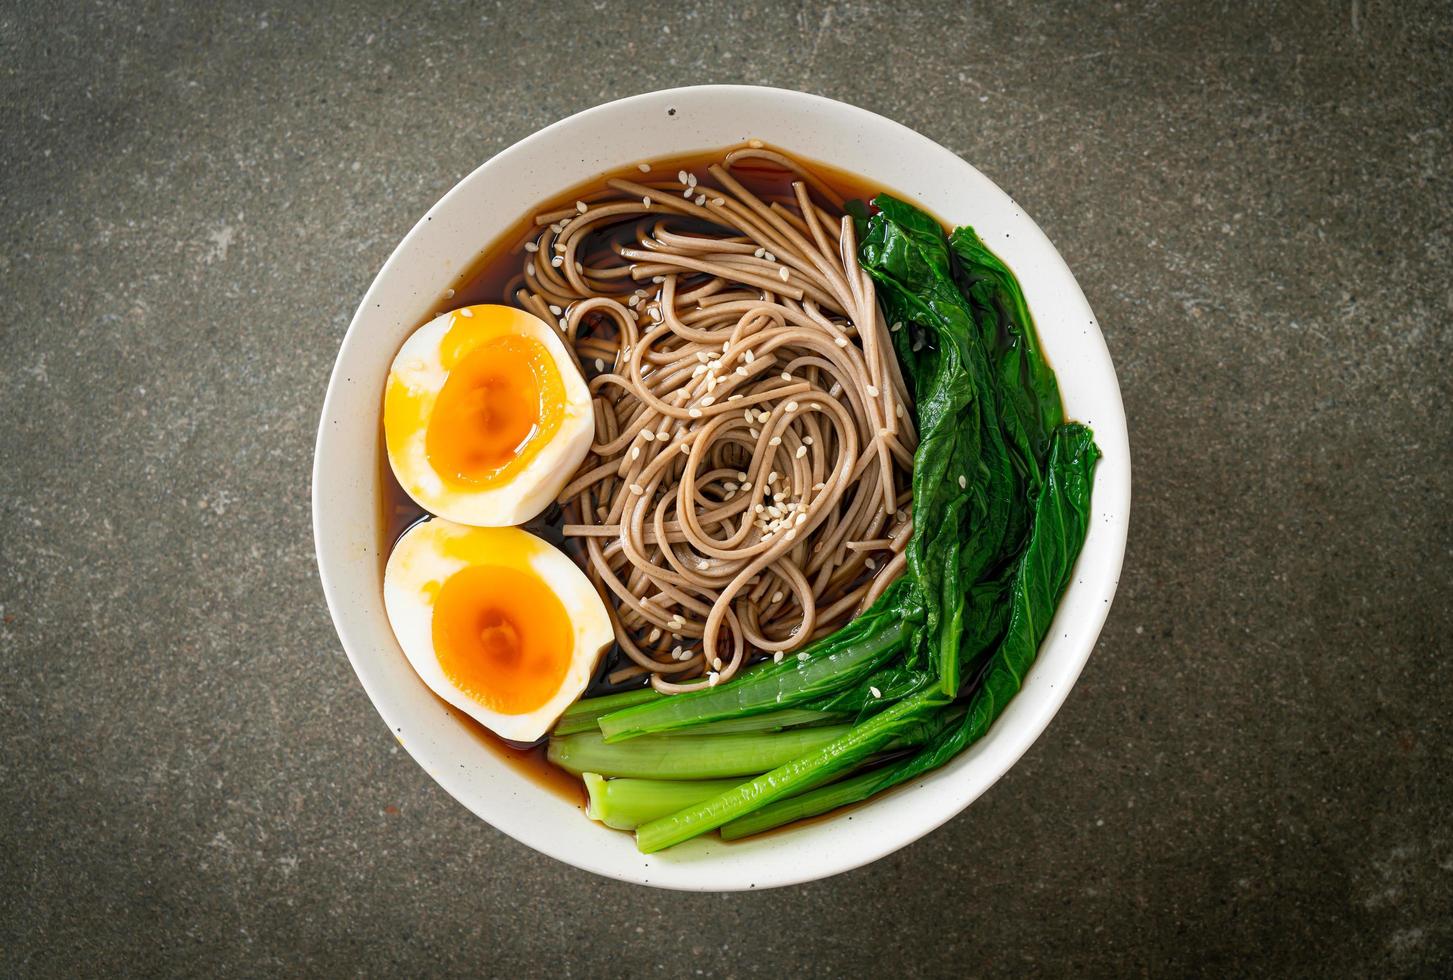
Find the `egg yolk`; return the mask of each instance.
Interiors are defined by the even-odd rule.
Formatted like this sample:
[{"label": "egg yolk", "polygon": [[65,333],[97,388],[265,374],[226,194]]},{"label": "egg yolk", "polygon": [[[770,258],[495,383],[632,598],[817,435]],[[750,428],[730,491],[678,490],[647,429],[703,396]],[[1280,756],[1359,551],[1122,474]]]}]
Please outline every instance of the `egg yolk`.
[{"label": "egg yolk", "polygon": [[432,631],[435,654],[444,673],[457,688],[486,707],[501,714],[522,714],[543,706],[562,687],[572,659],[574,636],[565,608],[555,593],[536,577],[520,569],[476,564],[454,573],[440,587],[434,606]]},{"label": "egg yolk", "polygon": [[454,363],[433,407],[425,435],[425,449],[432,468],[448,483],[477,487],[503,481],[517,468],[524,465],[559,427],[563,415],[564,393],[562,380],[546,348],[536,340],[521,336],[500,336],[478,345]]}]

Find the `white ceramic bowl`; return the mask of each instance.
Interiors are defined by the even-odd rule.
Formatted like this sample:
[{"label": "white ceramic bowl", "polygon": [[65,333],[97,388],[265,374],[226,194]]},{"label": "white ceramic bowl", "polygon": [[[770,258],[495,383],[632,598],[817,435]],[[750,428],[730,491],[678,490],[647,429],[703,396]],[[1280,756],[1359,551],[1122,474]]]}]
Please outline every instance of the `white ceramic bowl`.
[{"label": "white ceramic bowl", "polygon": [[[996,185],[950,151],[901,125],[859,108],[798,92],[746,86],[702,86],[644,94],[583,111],[530,136],[484,163],[445,195],[400,243],[369,288],[343,340],[325,400],[315,454],[313,504],[317,558],[329,608],[344,648],[377,710],[408,751],[450,794],[494,827],[545,854],[595,873],[654,886],[711,891],[771,887],[818,879],[866,864],[918,839],[962,811],[1018,760],[1047,725],[1083,668],[1108,611],[1121,568],[1129,511],[1130,461],[1123,409],[1113,366],[1091,310],[1068,267],[1037,226]],[[604,171],[642,160],[739,143],[754,138],[836,165],[906,194],[950,223],[969,223],[1018,275],[1049,359],[1056,368],[1069,417],[1091,424],[1104,455],[1095,475],[1092,524],[1072,581],[1026,684],[985,738],[942,768],[843,817],[728,845],[711,836],[653,855],[639,854],[630,835],[606,829],[497,759],[424,687],[394,640],[382,602],[379,515],[380,405],[387,370],[403,339],[444,302],[444,292],[497,234],[539,202]]]}]

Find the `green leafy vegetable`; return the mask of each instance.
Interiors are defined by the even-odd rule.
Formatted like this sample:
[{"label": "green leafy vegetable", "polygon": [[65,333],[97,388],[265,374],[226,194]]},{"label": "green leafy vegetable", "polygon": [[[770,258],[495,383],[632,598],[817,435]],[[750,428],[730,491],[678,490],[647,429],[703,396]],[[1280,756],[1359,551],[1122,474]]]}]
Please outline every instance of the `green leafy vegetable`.
[{"label": "green leafy vegetable", "polygon": [[986,668],[984,679],[969,701],[968,710],[960,723],[946,727],[943,734],[907,760],[764,807],[723,827],[723,837],[734,838],[756,833],[861,800],[942,765],[984,734],[1020,687],[1050,624],[1057,603],[1065,590],[1088,527],[1090,492],[1094,466],[1100,455],[1088,428],[1075,424],[1060,427],[1054,435],[1045,486],[1038,499],[1031,538],[1015,569],[1008,630]]}]

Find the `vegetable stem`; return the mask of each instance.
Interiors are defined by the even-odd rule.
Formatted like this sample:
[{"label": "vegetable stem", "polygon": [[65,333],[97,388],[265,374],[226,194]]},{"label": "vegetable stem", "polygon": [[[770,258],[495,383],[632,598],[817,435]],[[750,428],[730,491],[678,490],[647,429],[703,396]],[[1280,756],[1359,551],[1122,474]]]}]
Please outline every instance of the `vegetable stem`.
[{"label": "vegetable stem", "polygon": [[695,804],[730,789],[740,780],[667,780],[623,778],[607,779],[597,773],[587,772],[582,774],[588,795],[587,816],[615,829],[632,831],[641,824]]},{"label": "vegetable stem", "polygon": [[664,696],[648,687],[642,687],[612,694],[583,699],[575,702],[565,709],[551,734],[567,735],[585,731],[598,730],[597,719],[603,714],[646,703]]},{"label": "vegetable stem", "polygon": [[599,727],[607,741],[614,742],[725,719],[733,719],[801,704],[839,690],[864,677],[905,644],[911,627],[893,602],[879,610],[889,596],[898,597],[898,592],[890,588],[873,608],[842,629],[814,645],[806,660],[796,657],[750,673],[722,686],[661,699],[600,716]]},{"label": "vegetable stem", "polygon": [[716,735],[645,736],[616,744],[608,744],[600,734],[587,732],[550,739],[548,757],[553,764],[573,773],[593,772],[606,776],[686,780],[710,779],[761,774],[816,748],[831,743],[848,731],[848,725],[838,725],[786,730],[774,733],[747,733]]}]

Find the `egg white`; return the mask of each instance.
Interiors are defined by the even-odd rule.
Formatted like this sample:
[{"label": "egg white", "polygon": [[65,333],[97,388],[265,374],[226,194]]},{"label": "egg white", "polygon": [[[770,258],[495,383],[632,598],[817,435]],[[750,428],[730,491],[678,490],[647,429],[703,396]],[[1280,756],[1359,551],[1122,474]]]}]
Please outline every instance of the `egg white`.
[{"label": "egg white", "polygon": [[[389,384],[402,383],[413,397],[421,398],[425,411],[407,431],[387,433],[389,463],[402,488],[426,510],[455,522],[477,526],[500,527],[525,523],[543,511],[556,497],[587,454],[594,435],[593,401],[578,366],[555,329],[530,313],[511,307],[485,305],[462,308],[439,316],[414,332],[402,346],[391,366]],[[495,485],[473,488],[446,482],[430,463],[426,448],[426,433],[433,405],[449,376],[443,361],[444,340],[460,317],[492,318],[507,325],[507,334],[533,339],[545,348],[559,374],[565,394],[560,425],[522,467]]]},{"label": "egg white", "polygon": [[[400,645],[416,673],[439,696],[506,740],[531,743],[546,735],[565,708],[580,697],[593,676],[602,653],[615,639],[606,606],[583,572],[568,557],[548,543],[521,529],[467,527],[438,518],[415,525],[400,538],[387,563],[384,581],[384,600],[387,614]],[[518,715],[495,712],[455,686],[439,664],[433,642],[434,599],[443,583],[461,569],[478,564],[508,566],[534,576],[558,597],[568,616],[573,642],[571,661],[558,690],[540,707]],[[449,552],[470,551],[468,558]]]}]

